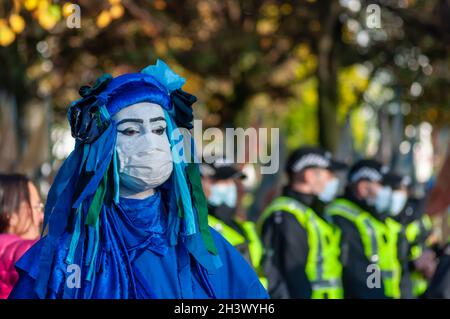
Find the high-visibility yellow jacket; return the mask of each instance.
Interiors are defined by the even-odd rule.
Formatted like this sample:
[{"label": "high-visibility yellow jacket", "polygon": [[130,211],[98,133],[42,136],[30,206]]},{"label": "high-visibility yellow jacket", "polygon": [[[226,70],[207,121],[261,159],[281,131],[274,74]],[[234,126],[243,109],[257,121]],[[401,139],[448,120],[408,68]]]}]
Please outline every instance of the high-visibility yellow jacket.
[{"label": "high-visibility yellow jacket", "polygon": [[312,293],[311,298],[316,299],[338,299],[343,298],[342,279],[342,266],[339,259],[340,253],[340,233],[339,229],[318,216],[311,208],[305,206],[298,201],[290,197],[282,196],[273,201],[265,210],[258,221],[257,227],[259,232],[261,232],[265,220],[275,212],[279,211],[283,211],[294,215],[299,224],[306,230],[308,241],[308,253],[305,271],[312,288]]},{"label": "high-visibility yellow jacket", "polygon": [[348,220],[355,225],[359,232],[364,249],[365,255],[370,262],[378,266],[381,272],[381,276],[384,287],[384,292],[385,296],[393,298],[400,298],[401,294],[400,286],[401,276],[401,264],[398,258],[398,242],[401,229],[401,224],[388,217],[383,221],[378,219],[348,199],[341,198],[335,200],[327,207],[326,212],[329,216],[340,216]]},{"label": "high-visibility yellow jacket", "polygon": [[[410,260],[413,261],[420,257],[426,244],[426,239],[432,228],[432,223],[430,217],[427,215],[423,215],[421,218],[417,219],[406,225],[405,230],[405,234],[408,241],[411,247],[410,250]],[[426,290],[428,286],[428,281],[422,274],[417,271],[413,271],[411,274],[412,287],[414,296],[421,296]]]}]

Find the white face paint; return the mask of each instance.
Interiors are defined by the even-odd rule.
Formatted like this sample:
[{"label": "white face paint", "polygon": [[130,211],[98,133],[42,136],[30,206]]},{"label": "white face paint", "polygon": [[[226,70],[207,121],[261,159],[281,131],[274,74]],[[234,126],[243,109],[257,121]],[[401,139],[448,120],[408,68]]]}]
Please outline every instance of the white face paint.
[{"label": "white face paint", "polygon": [[163,110],[159,105],[147,102],[143,102],[128,106],[117,113],[113,118],[117,125],[117,139],[116,146],[119,162],[119,173],[121,186],[120,193],[122,197],[143,198],[153,193],[153,189],[161,185],[170,177],[173,167],[172,158],[169,141],[166,132],[167,123],[166,123]]}]

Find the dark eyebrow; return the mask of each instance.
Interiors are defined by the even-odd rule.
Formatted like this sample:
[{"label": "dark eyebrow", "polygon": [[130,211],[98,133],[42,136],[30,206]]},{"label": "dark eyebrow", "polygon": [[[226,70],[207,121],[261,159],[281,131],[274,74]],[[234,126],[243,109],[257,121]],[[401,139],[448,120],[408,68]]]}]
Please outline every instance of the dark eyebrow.
[{"label": "dark eyebrow", "polygon": [[120,121],[117,124],[117,126],[124,123],[129,122],[133,122],[143,124],[143,120],[141,119],[124,119]]},{"label": "dark eyebrow", "polygon": [[161,117],[155,117],[157,118],[152,118],[148,121],[150,121],[150,123],[160,121],[165,121],[165,118]]}]

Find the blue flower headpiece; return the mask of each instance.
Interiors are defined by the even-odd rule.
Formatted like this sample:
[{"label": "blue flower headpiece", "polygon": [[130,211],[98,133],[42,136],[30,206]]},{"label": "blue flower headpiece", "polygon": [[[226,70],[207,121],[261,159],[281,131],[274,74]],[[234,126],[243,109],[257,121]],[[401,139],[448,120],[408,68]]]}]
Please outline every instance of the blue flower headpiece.
[{"label": "blue flower headpiece", "polygon": [[82,98],[72,103],[69,109],[68,117],[73,137],[80,143],[90,143],[100,136],[108,126],[112,116],[125,107],[140,102],[151,102],[159,105],[171,115],[178,127],[192,128],[193,113],[192,106],[197,100],[194,96],[180,89],[186,80],[174,72],[162,60],[157,60],[156,64],[144,68],[141,73],[127,74],[114,78],[109,74],[105,74],[98,78],[92,87],[86,86],[81,87],[79,91]]}]

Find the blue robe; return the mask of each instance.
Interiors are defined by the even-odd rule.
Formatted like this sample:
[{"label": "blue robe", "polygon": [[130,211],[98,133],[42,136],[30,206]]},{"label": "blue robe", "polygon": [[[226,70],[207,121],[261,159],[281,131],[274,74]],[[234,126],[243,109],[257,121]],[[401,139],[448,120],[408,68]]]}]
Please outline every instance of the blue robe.
[{"label": "blue robe", "polygon": [[[83,280],[77,287],[75,272],[69,271],[68,264],[65,259],[70,248],[70,233],[65,233],[59,243],[57,253],[53,261],[53,271],[49,281],[49,287],[46,298],[198,298],[268,298],[267,294],[254,271],[234,247],[229,244],[221,235],[212,229],[211,230],[222,264],[215,272],[210,273],[193,258],[182,240],[175,246],[169,244],[167,232],[168,214],[161,200],[161,195],[159,191],[144,200],[121,198],[119,204],[111,206],[103,212],[100,225],[100,247],[94,256],[92,247],[83,247],[80,252],[84,257],[78,255],[78,260],[89,261],[93,258],[95,267],[90,280]],[[10,295],[10,299],[27,298],[37,298],[34,288],[39,268],[40,252],[47,237],[43,237],[15,264],[21,277]],[[86,265],[77,265],[82,272],[89,272],[90,268]]]}]

